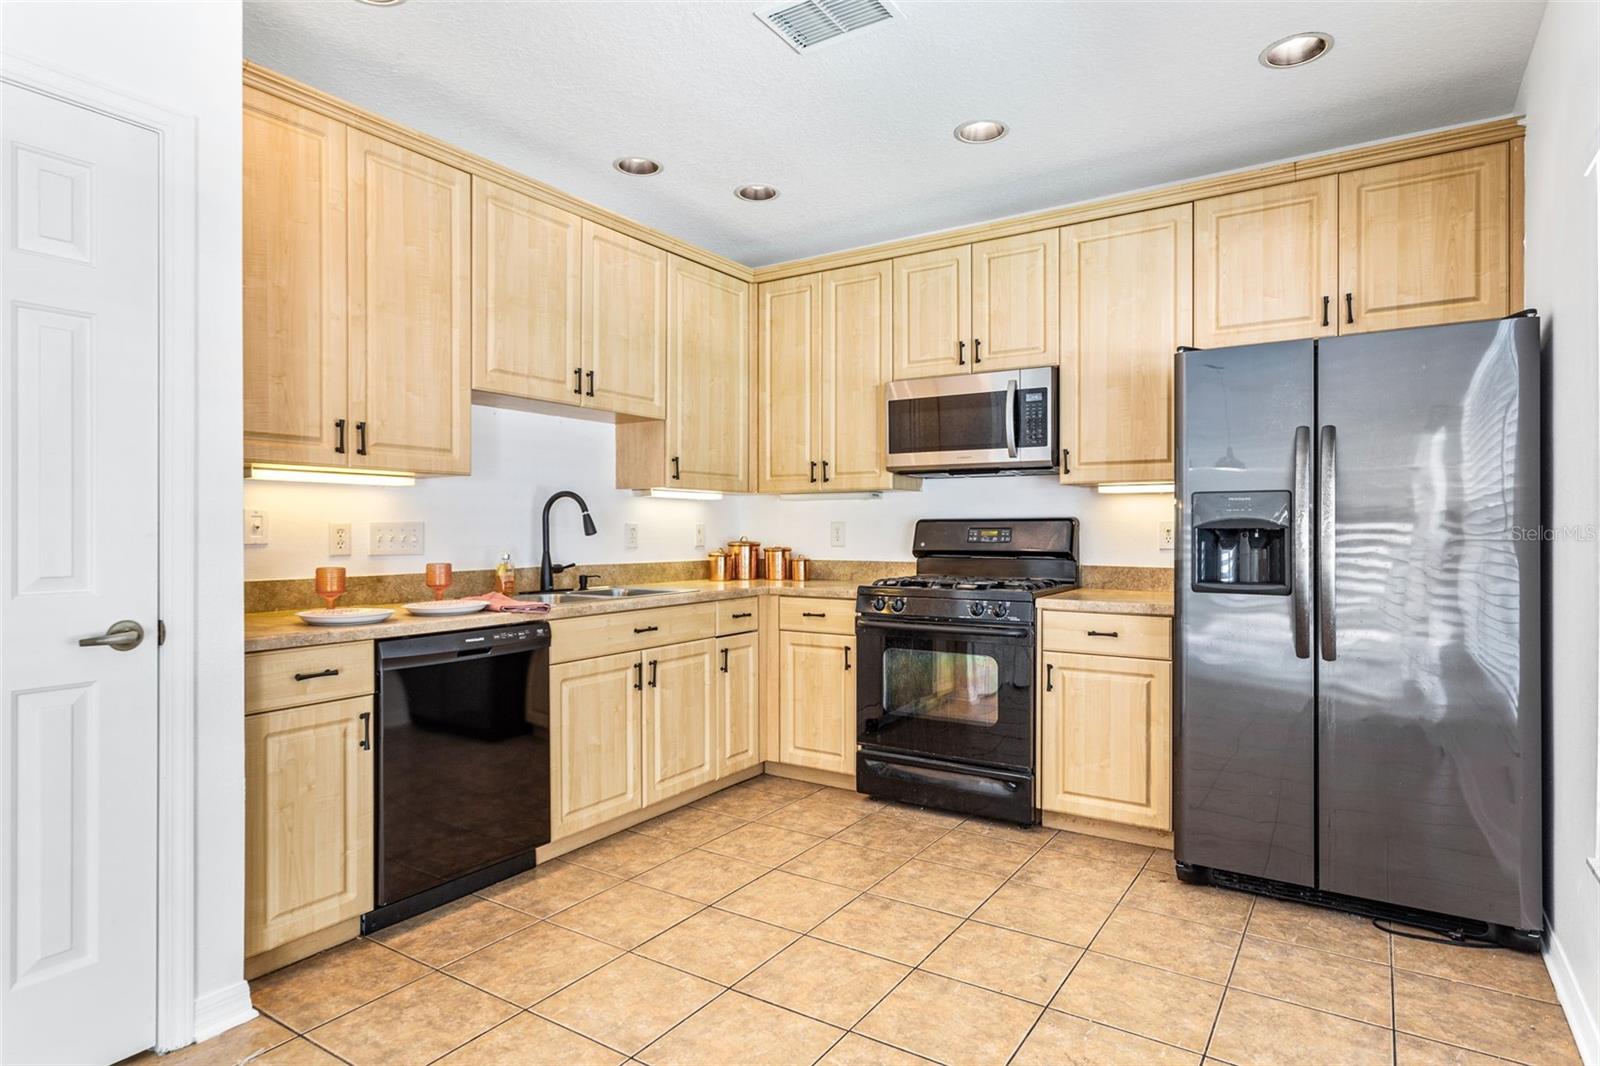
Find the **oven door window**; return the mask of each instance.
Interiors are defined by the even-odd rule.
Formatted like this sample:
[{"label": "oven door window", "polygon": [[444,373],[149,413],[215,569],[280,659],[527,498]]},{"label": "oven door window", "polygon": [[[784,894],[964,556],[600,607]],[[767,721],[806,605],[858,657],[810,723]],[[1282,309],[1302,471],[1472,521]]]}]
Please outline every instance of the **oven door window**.
[{"label": "oven door window", "polygon": [[883,657],[885,715],[931,719],[982,727],[996,726],[1000,719],[1000,664],[990,653],[895,647],[886,650]]}]

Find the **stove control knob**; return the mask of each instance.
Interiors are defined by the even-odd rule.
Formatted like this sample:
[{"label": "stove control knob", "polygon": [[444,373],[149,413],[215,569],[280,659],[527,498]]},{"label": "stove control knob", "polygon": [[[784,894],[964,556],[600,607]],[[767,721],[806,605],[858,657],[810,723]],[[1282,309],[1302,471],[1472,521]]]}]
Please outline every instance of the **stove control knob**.
[{"label": "stove control knob", "polygon": [[1009,612],[1009,605],[1003,601],[994,605],[991,609],[993,616],[997,618],[1004,618],[1008,616]]},{"label": "stove control knob", "polygon": [[906,605],[904,598],[897,598],[892,601],[891,606],[892,611],[897,612],[903,612]]},{"label": "stove control knob", "polygon": [[872,608],[878,611],[882,611],[886,608],[887,601],[883,596],[877,596],[872,601]]},{"label": "stove control knob", "polygon": [[973,602],[969,607],[969,613],[974,617],[981,617],[985,612],[985,605],[980,602]]}]

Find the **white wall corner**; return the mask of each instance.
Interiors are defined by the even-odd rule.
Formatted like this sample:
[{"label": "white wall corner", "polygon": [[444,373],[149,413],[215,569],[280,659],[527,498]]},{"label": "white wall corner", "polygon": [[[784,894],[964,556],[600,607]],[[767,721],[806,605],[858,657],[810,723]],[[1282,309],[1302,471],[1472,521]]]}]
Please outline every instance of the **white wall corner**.
[{"label": "white wall corner", "polygon": [[1589,1066],[1600,1066],[1600,1022],[1597,1018],[1596,1005],[1585,1002],[1582,983],[1573,968],[1570,960],[1546,915],[1547,947],[1544,953],[1544,960],[1556,992],[1557,998],[1565,1014],[1582,1061]]},{"label": "white wall corner", "polygon": [[203,1041],[253,1019],[259,1015],[251,1004],[249,984],[244,980],[240,980],[234,984],[218,989],[197,998],[194,1005],[195,1023],[195,1042]]}]

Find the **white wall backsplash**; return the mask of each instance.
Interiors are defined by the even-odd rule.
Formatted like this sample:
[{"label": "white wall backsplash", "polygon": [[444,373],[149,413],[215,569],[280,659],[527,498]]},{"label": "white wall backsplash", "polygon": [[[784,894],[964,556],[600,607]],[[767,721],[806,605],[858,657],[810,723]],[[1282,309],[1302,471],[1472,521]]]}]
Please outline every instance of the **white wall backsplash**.
[{"label": "white wall backsplash", "polygon": [[[709,501],[651,499],[614,488],[614,431],[611,424],[475,405],[473,409],[473,475],[418,480],[416,486],[391,488],[250,481],[245,486],[245,507],[268,513],[268,545],[245,548],[246,579],[308,578],[317,565],[346,565],[354,575],[417,572],[425,561],[449,561],[461,569],[492,568],[506,550],[520,567],[537,565],[540,550],[539,511],[550,492],[571,488],[586,498],[600,531],[593,539],[582,536],[577,511],[569,501],[558,504],[551,517],[555,562],[646,562],[696,558],[695,526],[704,522],[709,546],[743,534],[818,558],[909,559],[912,525],[918,517],[1018,517],[1071,515],[1082,520],[1082,560],[1093,565],[1170,566],[1173,553],[1158,549],[1159,522],[1173,515],[1171,496],[1104,496],[1090,489],[1062,486],[1047,477],[955,479],[927,482],[921,492],[885,493],[881,499],[788,499],[748,496]],[[422,556],[367,556],[368,526],[377,520],[426,522],[426,546]],[[329,523],[352,522],[354,553],[336,560],[327,554]],[[846,546],[829,548],[829,526],[834,521],[846,522]],[[638,549],[624,547],[624,523],[639,525]]]}]

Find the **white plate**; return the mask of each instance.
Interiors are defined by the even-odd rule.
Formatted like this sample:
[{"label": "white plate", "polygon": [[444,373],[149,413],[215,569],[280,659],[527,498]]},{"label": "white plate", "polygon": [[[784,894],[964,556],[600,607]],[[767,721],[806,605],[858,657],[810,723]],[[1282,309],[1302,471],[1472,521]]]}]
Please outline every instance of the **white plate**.
[{"label": "white plate", "polygon": [[490,605],[485,600],[454,599],[452,600],[430,601],[418,602],[404,605],[406,610],[413,615],[426,616],[447,616],[472,614],[484,610]]},{"label": "white plate", "polygon": [[384,621],[392,617],[394,613],[392,609],[362,607],[341,607],[332,609],[322,608],[297,612],[297,616],[303,621],[310,625],[331,626],[371,624]]}]

